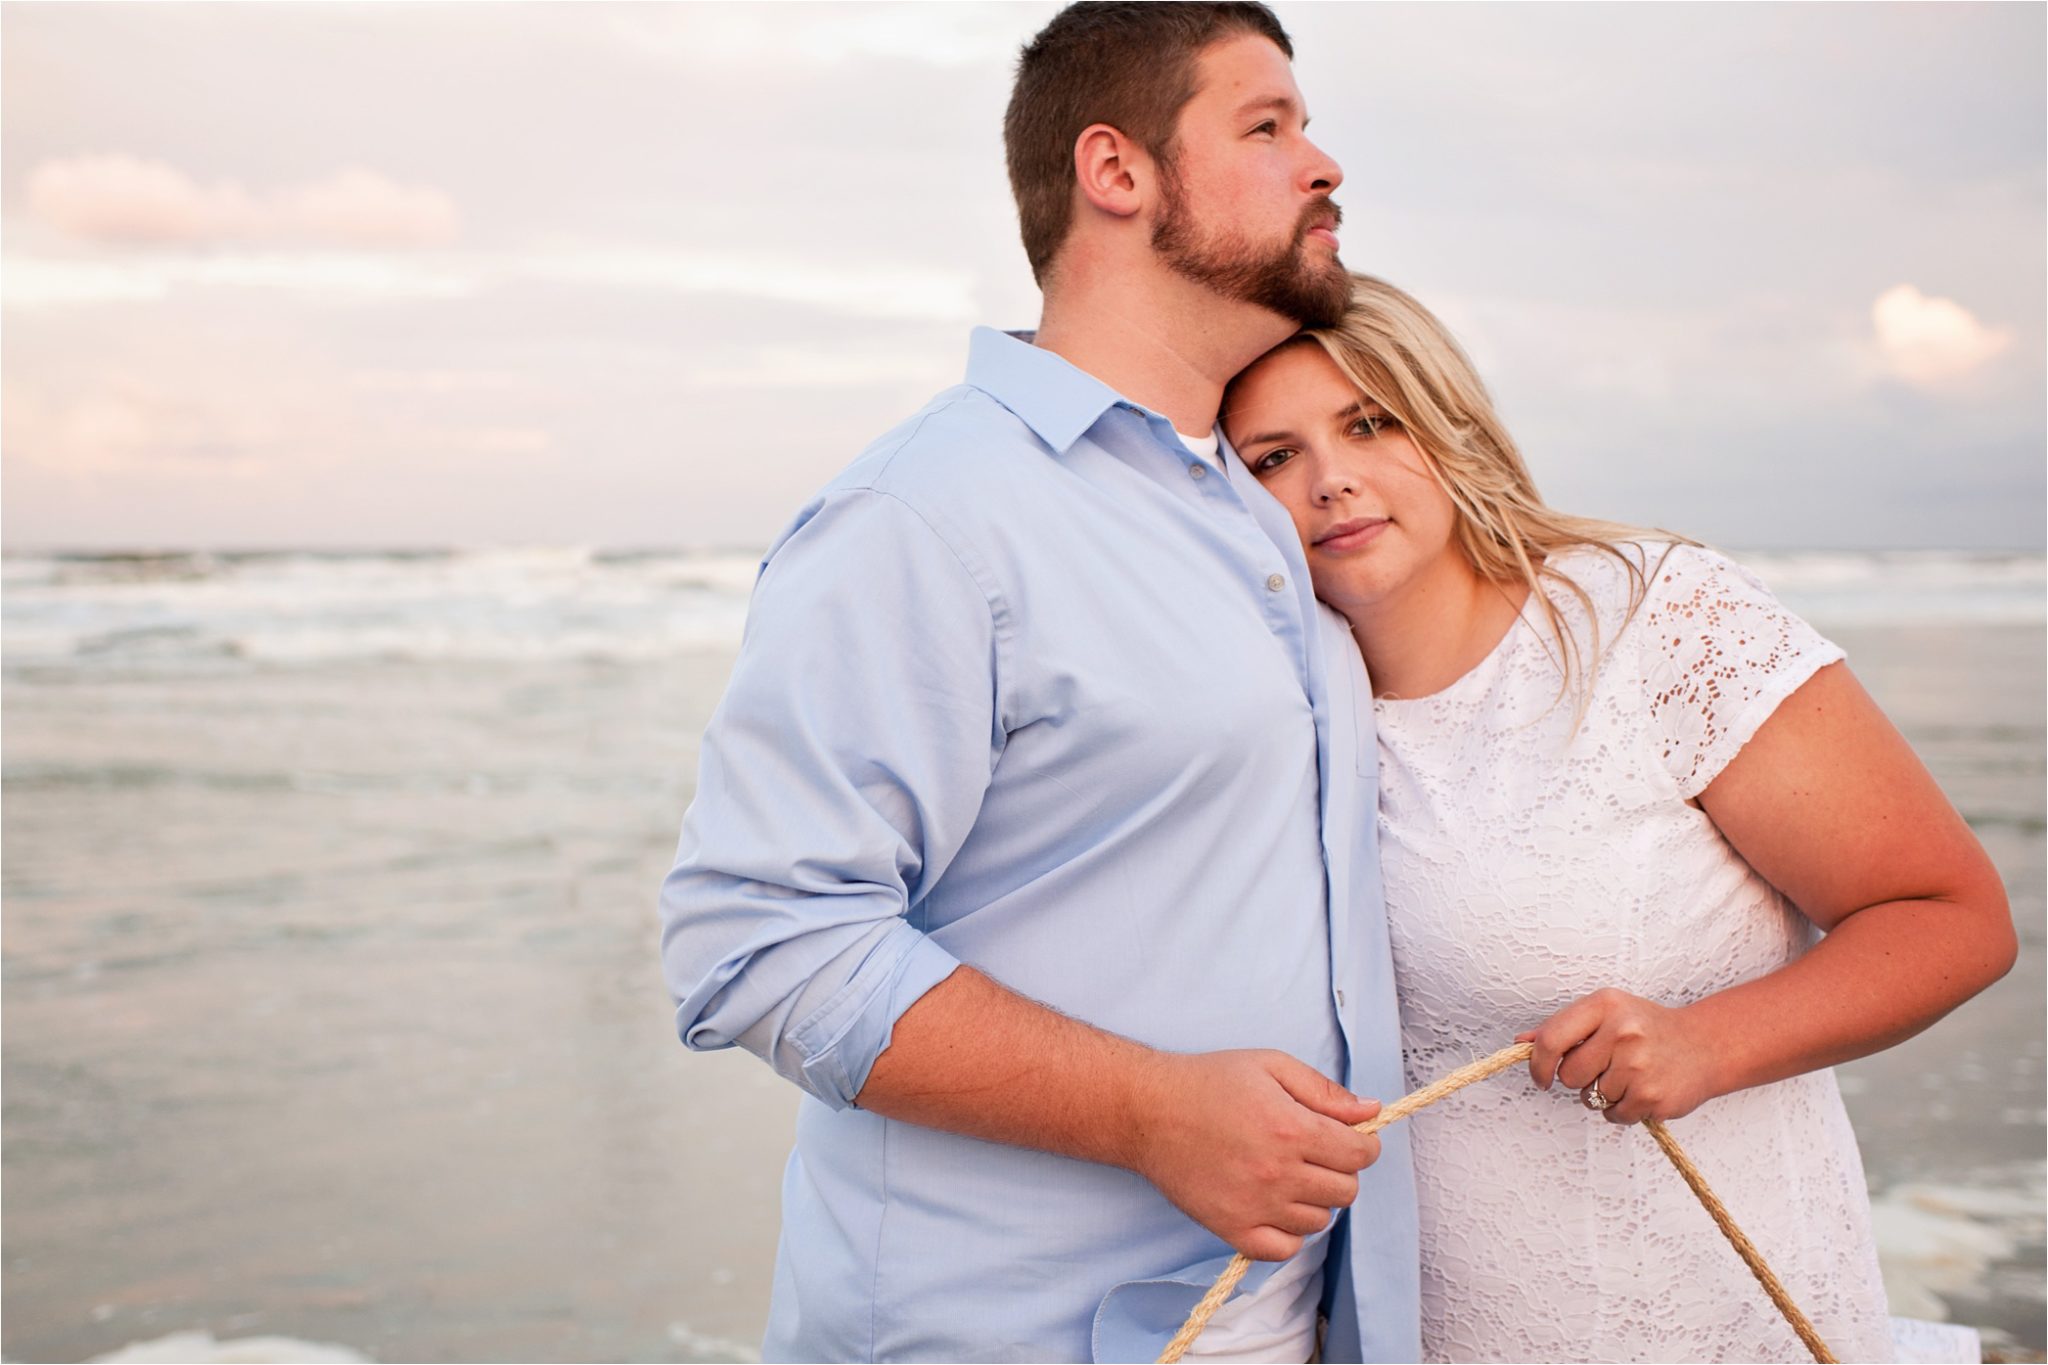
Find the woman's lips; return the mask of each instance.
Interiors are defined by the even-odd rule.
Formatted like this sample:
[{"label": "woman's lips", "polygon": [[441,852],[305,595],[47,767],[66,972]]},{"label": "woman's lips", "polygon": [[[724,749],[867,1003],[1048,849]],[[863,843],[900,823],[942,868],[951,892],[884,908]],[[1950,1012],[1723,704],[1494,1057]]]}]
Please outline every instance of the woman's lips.
[{"label": "woman's lips", "polygon": [[1356,549],[1370,543],[1391,523],[1388,519],[1376,518],[1341,523],[1315,541],[1315,548],[1322,551],[1340,553]]}]

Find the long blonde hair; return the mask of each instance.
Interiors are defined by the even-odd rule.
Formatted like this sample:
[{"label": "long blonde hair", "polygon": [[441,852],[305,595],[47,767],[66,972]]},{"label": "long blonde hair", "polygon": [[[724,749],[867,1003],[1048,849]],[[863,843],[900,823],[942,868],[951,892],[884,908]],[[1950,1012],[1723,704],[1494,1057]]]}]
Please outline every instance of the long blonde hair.
[{"label": "long blonde hair", "polygon": [[[1408,434],[1456,510],[1453,540],[1478,575],[1489,582],[1526,584],[1555,641],[1562,680],[1558,697],[1576,693],[1574,727],[1584,717],[1588,684],[1604,650],[1592,601],[1583,587],[1552,564],[1558,550],[1583,546],[1609,554],[1623,566],[1631,581],[1626,622],[1640,606],[1649,587],[1645,566],[1622,545],[1651,538],[1696,544],[1671,532],[1564,514],[1546,505],[1470,360],[1443,324],[1414,297],[1376,277],[1353,273],[1353,297],[1342,321],[1331,327],[1305,330],[1294,341],[1315,341],[1364,397],[1380,405]],[[1583,646],[1542,587],[1545,580],[1562,585],[1580,601],[1593,634]]]}]

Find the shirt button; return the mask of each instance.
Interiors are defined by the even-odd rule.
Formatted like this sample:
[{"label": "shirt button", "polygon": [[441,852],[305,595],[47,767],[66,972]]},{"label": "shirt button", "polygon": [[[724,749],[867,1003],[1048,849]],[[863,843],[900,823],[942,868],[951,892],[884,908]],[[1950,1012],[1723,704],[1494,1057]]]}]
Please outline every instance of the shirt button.
[{"label": "shirt button", "polygon": [[1266,581],[1267,588],[1272,592],[1279,592],[1287,585],[1284,576],[1276,573],[1270,576]]},{"label": "shirt button", "polygon": [[1335,994],[1336,1003],[1342,1008],[1345,1003],[1345,999],[1344,994],[1341,990],[1337,990]]},{"label": "shirt button", "polygon": [[1206,478],[1209,469],[1205,464],[1198,462],[1189,466],[1190,477],[1198,481]]}]

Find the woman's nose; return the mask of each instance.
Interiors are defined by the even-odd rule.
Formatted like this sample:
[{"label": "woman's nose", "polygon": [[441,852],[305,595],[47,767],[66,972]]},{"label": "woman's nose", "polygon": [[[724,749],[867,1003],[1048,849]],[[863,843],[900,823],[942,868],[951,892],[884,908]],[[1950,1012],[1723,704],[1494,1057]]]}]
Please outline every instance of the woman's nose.
[{"label": "woman's nose", "polygon": [[1328,504],[1341,496],[1355,496],[1358,490],[1356,481],[1349,473],[1342,471],[1331,471],[1318,480],[1312,495],[1319,506]]}]

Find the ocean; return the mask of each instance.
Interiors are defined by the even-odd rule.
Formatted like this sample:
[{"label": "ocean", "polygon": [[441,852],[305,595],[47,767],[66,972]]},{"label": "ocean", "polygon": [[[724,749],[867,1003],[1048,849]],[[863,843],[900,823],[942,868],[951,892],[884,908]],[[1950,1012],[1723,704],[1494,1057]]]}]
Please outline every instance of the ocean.
[{"label": "ocean", "polygon": [[[758,554],[751,549],[620,553],[546,550],[12,555],[0,561],[2,983],[0,1355],[74,1361],[183,1330],[332,1342],[377,1359],[714,1360],[752,1357],[764,1316],[795,1091],[744,1054],[689,1055],[676,1040],[655,952],[654,896],[692,790],[698,740],[731,668]],[[1839,1070],[1865,1159],[1893,1312],[1972,1324],[2012,1359],[2044,1350],[2044,726],[2048,577],[2041,555],[1738,552],[1787,602],[1833,636],[1982,838],[2006,878],[2023,946],[2013,974],[1916,1040]]]}]

